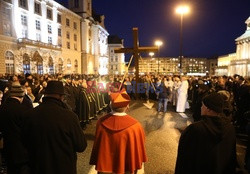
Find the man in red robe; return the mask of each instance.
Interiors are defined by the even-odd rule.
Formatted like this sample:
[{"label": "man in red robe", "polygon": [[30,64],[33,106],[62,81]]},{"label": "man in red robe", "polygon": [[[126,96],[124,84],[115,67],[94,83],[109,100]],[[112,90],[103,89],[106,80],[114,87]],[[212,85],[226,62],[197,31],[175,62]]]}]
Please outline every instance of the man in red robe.
[{"label": "man in red robe", "polygon": [[137,170],[142,168],[142,163],[147,161],[145,146],[145,136],[144,131],[140,123],[132,117],[125,113],[129,105],[130,99],[129,95],[123,92],[119,92],[117,93],[111,93],[110,95],[112,112],[98,120],[96,128],[96,132],[95,139],[90,160],[90,165],[96,165],[96,170],[100,173],[114,173],[118,174],[127,173],[136,173]]}]

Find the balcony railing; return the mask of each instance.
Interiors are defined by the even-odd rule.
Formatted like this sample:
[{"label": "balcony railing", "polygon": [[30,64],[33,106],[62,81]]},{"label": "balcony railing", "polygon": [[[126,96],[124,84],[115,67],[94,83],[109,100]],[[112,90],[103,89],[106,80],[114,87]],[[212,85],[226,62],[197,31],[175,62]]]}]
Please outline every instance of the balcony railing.
[{"label": "balcony railing", "polygon": [[39,47],[50,49],[59,50],[61,50],[61,47],[57,45],[50,44],[38,41],[32,40],[25,38],[19,38],[18,40],[17,38],[17,43],[21,46],[25,47],[25,45],[29,45]]}]

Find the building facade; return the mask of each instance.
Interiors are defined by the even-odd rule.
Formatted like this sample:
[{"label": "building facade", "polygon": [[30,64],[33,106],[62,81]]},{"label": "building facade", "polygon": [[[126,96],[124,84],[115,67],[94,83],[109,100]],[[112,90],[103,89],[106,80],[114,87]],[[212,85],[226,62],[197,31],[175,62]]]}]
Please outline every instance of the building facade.
[{"label": "building facade", "polygon": [[125,73],[125,57],[124,53],[115,53],[114,50],[118,48],[124,48],[123,39],[121,39],[117,36],[113,35],[108,37],[108,43],[109,61],[109,74],[113,74],[120,75]]},{"label": "building facade", "polygon": [[39,74],[70,73],[81,73],[80,25],[81,17],[77,15],[53,0],[5,0],[0,2],[0,10],[1,14],[0,20],[2,24],[0,31],[0,73],[6,73],[10,74],[19,73],[35,73]]},{"label": "building facade", "polygon": [[229,55],[220,56],[218,59],[218,67],[216,70],[216,75],[226,75],[231,76],[235,74],[238,74],[242,76],[250,76],[250,16],[245,22],[247,26],[247,28],[244,34],[239,37],[235,40],[236,42],[236,53],[228,54]]},{"label": "building facade", "polygon": [[[148,58],[143,58],[139,60],[139,72],[142,73],[158,73],[158,69],[160,74],[174,74],[179,73],[179,58],[169,57],[159,57],[161,58],[153,57],[146,57]],[[183,66],[182,71],[183,69],[183,73],[190,75],[204,75],[208,73],[207,60],[206,58],[183,58],[182,60]]]},{"label": "building facade", "polygon": [[109,34],[105,28],[104,23],[105,16],[96,14],[92,10],[92,0],[69,0],[69,8],[74,12],[82,17],[81,22],[81,49],[82,53],[81,57],[82,63],[82,73],[87,74],[108,74],[108,46],[107,39]]}]

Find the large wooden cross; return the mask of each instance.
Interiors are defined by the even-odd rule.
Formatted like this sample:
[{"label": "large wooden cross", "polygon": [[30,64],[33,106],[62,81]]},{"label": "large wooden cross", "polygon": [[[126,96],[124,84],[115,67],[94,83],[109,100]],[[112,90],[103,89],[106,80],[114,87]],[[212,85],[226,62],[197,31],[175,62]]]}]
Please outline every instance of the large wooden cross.
[{"label": "large wooden cross", "polygon": [[[123,48],[115,49],[114,53],[132,53],[135,61],[135,66],[136,86],[136,92],[137,90],[137,85],[139,81],[139,63],[140,53],[145,52],[156,52],[158,51],[158,47],[155,46],[151,47],[139,47],[138,32],[138,28],[133,28],[133,47],[131,48]],[[138,98],[138,95],[137,96]]]}]

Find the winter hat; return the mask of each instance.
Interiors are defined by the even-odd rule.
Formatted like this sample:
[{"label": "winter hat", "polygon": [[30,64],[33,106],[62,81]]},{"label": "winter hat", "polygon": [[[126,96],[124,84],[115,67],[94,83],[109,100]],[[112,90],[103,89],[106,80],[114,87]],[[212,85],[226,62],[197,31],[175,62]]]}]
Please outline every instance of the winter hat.
[{"label": "winter hat", "polygon": [[13,97],[23,97],[25,94],[23,89],[21,85],[19,84],[21,83],[15,83],[17,82],[13,83],[12,84],[12,85],[10,89],[10,96]]},{"label": "winter hat", "polygon": [[218,113],[222,113],[223,111],[224,101],[221,95],[217,93],[213,92],[215,93],[212,93],[208,95],[203,98],[203,104],[208,108],[211,110],[212,110]]},{"label": "winter hat", "polygon": [[125,107],[129,104],[130,100],[130,96],[126,93],[126,90],[121,90],[123,91],[112,93],[110,95],[110,99],[112,108],[121,108]]},{"label": "winter hat", "polygon": [[63,83],[61,81],[57,81],[53,80],[52,81],[48,81],[47,86],[45,89],[45,94],[58,94],[65,95],[64,90]]}]

